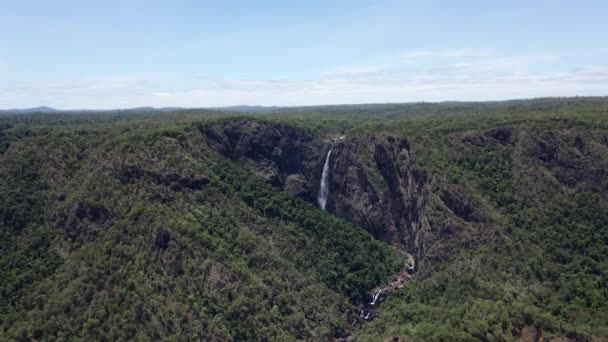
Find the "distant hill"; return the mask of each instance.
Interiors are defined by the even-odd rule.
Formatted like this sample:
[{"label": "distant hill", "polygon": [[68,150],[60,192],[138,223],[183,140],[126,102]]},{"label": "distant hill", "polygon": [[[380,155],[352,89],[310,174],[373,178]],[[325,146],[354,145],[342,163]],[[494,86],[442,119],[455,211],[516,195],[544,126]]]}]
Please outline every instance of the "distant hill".
[{"label": "distant hill", "polygon": [[55,109],[47,106],[38,106],[40,107],[28,108],[18,109],[14,109],[0,110],[0,113],[5,114],[22,114],[43,113],[54,113],[59,111]]},{"label": "distant hill", "polygon": [[471,111],[490,110],[501,108],[516,108],[520,110],[528,110],[540,105],[544,106],[550,104],[558,106],[569,105],[583,101],[587,103],[603,103],[608,100],[608,96],[598,96],[596,97],[549,97],[529,99],[518,99],[502,101],[487,101],[483,102],[463,101],[424,102],[388,103],[342,104],[297,106],[277,106],[243,105],[208,107],[157,107],[147,106],[127,108],[105,109],[57,109],[47,106],[42,106],[31,108],[0,109],[0,114],[20,114],[49,113],[75,114],[100,113],[142,113],[210,110],[216,112],[250,113],[261,114],[273,113],[318,114],[343,115],[358,115],[365,117],[371,114],[388,117],[399,116],[412,116],[427,115],[431,113]]}]

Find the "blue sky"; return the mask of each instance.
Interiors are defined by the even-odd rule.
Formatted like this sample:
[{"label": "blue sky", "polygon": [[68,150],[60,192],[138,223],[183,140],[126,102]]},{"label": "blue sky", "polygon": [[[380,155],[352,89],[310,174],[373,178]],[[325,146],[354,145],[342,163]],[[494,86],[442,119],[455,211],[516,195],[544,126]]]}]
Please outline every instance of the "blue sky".
[{"label": "blue sky", "polygon": [[196,107],[245,104],[274,105],[307,105],[345,103],[465,100],[492,100],[546,96],[608,95],[608,1],[527,0],[463,1],[432,0],[372,1],[130,1],[126,0],[84,1],[10,1],[0,0],[0,108],[47,105],[59,108],[120,108],[142,106],[173,106]]}]

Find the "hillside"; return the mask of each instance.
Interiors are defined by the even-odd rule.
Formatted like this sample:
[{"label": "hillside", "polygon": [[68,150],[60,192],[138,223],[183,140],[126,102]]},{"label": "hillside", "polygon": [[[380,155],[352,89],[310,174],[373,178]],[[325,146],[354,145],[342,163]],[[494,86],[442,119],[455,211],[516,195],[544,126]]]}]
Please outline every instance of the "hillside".
[{"label": "hillside", "polygon": [[247,340],[265,337],[271,340],[290,340],[296,338],[324,339],[346,334],[356,314],[349,300],[356,300],[400,266],[398,260],[389,248],[358,229],[319,211],[309,204],[250,179],[230,163],[215,156],[206,149],[201,134],[190,126],[170,130],[121,127],[101,128],[43,127],[23,130],[17,126],[3,130],[4,146],[2,160],[2,230],[1,295],[2,335],[10,339],[53,339],[80,336],[86,339],[153,339],[172,336],[188,336],[209,339]]},{"label": "hillside", "polygon": [[[178,339],[231,340],[316,340],[349,339],[376,341],[391,337],[407,340],[509,340],[559,337],[568,340],[602,340],[608,338],[608,98],[559,98],[506,102],[389,104],[290,108],[241,114],[196,110],[155,113],[35,114],[0,116],[0,336],[7,340],[54,340],[80,337],[86,340]],[[316,207],[321,172],[328,159],[329,189],[325,211]],[[372,293],[379,293],[377,303],[369,304]]]}]

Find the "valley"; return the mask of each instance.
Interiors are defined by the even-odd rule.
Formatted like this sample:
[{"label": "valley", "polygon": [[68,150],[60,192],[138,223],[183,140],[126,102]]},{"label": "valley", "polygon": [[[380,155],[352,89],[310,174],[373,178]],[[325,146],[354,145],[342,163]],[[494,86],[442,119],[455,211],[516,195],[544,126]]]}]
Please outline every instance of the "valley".
[{"label": "valley", "polygon": [[110,113],[36,113],[0,116],[0,294],[0,335],[9,340],[119,340],[196,339],[220,341],[362,340],[517,340],[526,337],[579,341],[608,339],[608,119],[608,98],[547,98],[531,100],[471,103],[425,103],[299,108],[228,112],[217,110]]}]

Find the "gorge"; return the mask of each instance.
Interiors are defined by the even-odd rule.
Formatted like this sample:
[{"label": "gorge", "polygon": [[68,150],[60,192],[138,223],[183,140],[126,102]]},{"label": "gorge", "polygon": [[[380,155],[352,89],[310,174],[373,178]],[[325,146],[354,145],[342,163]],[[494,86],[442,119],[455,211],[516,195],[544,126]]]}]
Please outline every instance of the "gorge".
[{"label": "gorge", "polygon": [[[462,248],[471,248],[491,235],[481,230],[482,222],[488,230],[491,226],[490,219],[481,213],[482,204],[461,189],[443,186],[417,166],[408,141],[390,136],[374,135],[344,139],[336,139],[325,155],[322,151],[326,148],[323,140],[317,140],[304,131],[283,125],[258,122],[254,120],[230,120],[219,124],[202,128],[211,148],[239,163],[263,180],[296,196],[310,201],[317,199],[319,207],[364,229],[380,240],[396,244],[412,255],[412,268],[423,275],[428,274],[427,263],[448,260],[452,257],[450,251]],[[332,191],[328,192],[330,178]]]},{"label": "gorge", "polygon": [[550,100],[475,104],[424,104],[333,107],[303,114],[231,115],[217,112],[137,115],[0,116],[0,340],[152,340],[185,338],[223,341],[246,340],[448,340],[454,335],[464,341],[480,341],[555,338],[574,341],[602,339],[606,320],[606,228],[608,224],[608,130],[604,116],[607,101],[599,99]]}]

